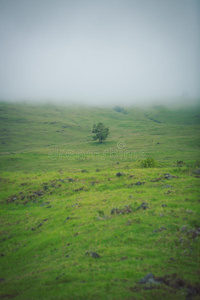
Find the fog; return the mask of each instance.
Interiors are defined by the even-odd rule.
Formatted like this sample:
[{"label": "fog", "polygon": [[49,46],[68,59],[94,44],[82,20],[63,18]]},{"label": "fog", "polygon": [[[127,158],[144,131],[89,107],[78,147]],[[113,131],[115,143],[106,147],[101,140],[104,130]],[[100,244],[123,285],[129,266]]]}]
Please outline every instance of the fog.
[{"label": "fog", "polygon": [[60,101],[65,103],[104,104],[120,103],[129,104],[152,101],[152,99],[164,99],[169,102],[171,98],[182,101],[200,97],[200,31],[200,0],[194,0],[56,0],[0,0],[0,100],[9,101],[25,100],[30,101]]}]

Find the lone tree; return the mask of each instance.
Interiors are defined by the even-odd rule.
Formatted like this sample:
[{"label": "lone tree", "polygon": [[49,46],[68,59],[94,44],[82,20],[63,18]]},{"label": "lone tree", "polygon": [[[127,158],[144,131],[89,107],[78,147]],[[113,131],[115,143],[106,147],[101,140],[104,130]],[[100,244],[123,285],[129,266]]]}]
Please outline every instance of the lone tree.
[{"label": "lone tree", "polygon": [[97,124],[93,124],[93,128],[92,133],[95,133],[95,136],[92,138],[95,140],[99,140],[100,143],[102,143],[102,141],[106,139],[109,133],[109,129],[108,127],[104,127],[106,126],[102,123],[100,122],[96,125]]}]

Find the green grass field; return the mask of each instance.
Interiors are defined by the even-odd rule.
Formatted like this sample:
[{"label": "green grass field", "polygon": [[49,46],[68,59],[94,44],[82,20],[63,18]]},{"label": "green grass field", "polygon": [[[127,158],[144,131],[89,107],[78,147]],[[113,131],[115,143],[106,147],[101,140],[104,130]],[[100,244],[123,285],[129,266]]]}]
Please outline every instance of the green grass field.
[{"label": "green grass field", "polygon": [[[200,106],[170,108],[165,106],[143,107],[126,107],[126,114],[117,112],[112,108],[90,107],[69,107],[58,105],[36,105],[5,103],[1,102],[0,107],[0,139],[1,151],[0,164],[1,226],[0,249],[0,299],[68,299],[92,300],[101,299],[130,300],[167,299],[200,299],[200,191],[199,186],[200,170],[200,142],[199,138],[200,126]],[[107,140],[101,144],[92,140],[92,125],[101,122],[110,128],[110,134]],[[158,283],[138,283],[148,273],[152,273]],[[152,168],[145,165],[150,157],[153,162]],[[101,256],[96,258],[94,252]]]}]

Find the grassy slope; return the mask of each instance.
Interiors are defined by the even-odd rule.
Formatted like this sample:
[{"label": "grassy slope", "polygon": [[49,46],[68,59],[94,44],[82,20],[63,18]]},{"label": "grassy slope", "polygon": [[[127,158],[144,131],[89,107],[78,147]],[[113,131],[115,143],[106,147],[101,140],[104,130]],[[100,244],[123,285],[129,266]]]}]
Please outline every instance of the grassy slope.
[{"label": "grassy slope", "polygon": [[[0,103],[1,182],[1,274],[1,294],[3,299],[100,299],[185,299],[188,284],[195,285],[199,277],[199,237],[194,238],[194,231],[199,227],[199,178],[192,172],[198,168],[199,148],[199,112],[197,108],[171,110],[165,107],[157,107],[145,109],[130,108],[127,115],[118,113],[111,109],[95,108],[69,108],[49,105],[43,106],[33,106]],[[180,289],[165,285],[146,290],[136,283],[149,271],[158,276],[170,275],[174,273],[185,282],[185,286]],[[91,124],[101,121],[110,127],[110,138],[101,145],[92,141]],[[140,160],[152,155],[159,163],[159,167],[150,169],[141,168]],[[112,215],[111,211],[115,206],[122,210],[125,205],[131,205],[132,213]],[[100,259],[84,256],[89,249],[101,255]],[[142,202],[148,202],[148,210],[137,209]],[[175,177],[169,180],[165,178],[164,173],[172,173]],[[122,177],[115,176],[118,171],[125,172]],[[185,162],[181,167],[177,165],[177,160]],[[134,184],[139,181],[146,183],[140,186]],[[187,230],[182,231],[183,225],[187,226]]]},{"label": "grassy slope", "polygon": [[[88,153],[106,154],[106,163],[110,164],[110,158],[116,153],[124,158],[126,153],[135,152],[136,159],[140,156],[141,152],[154,157],[161,163],[167,163],[168,166],[179,160],[193,161],[198,159],[199,143],[198,135],[199,129],[199,116],[196,108],[189,110],[180,109],[173,111],[163,107],[157,107],[145,110],[137,108],[128,109],[128,115],[118,113],[111,109],[81,108],[77,108],[55,107],[51,105],[41,106],[43,107],[35,106],[17,105],[11,104],[8,105],[0,104],[0,128],[1,132],[0,141],[2,155],[1,164],[1,169],[6,171],[23,170],[30,168],[33,170],[39,166],[41,170],[63,167],[63,159],[67,166],[74,166],[74,162],[83,165]],[[92,141],[92,135],[91,130],[93,123],[101,121],[110,127],[111,133],[107,142],[101,145]],[[126,147],[122,149],[117,148],[118,142],[125,142]],[[102,165],[102,160],[94,163]],[[81,157],[81,153],[85,155]],[[154,122],[158,121],[162,123]]]}]

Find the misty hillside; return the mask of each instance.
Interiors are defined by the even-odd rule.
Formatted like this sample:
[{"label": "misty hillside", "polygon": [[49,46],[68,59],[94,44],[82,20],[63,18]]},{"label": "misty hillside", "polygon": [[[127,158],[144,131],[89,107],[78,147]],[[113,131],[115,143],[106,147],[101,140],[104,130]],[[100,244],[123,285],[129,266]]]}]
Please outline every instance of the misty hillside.
[{"label": "misty hillside", "polygon": [[[128,107],[125,111],[126,113],[116,111],[115,107],[111,108],[91,107],[84,106],[78,107],[47,105],[40,105],[12,104],[0,103],[0,113],[1,149],[5,151],[17,151],[31,148],[33,150],[39,147],[47,147],[58,144],[82,142],[88,142],[89,147],[92,140],[92,125],[100,121],[109,126],[111,133],[108,140],[111,142],[117,138],[131,139],[131,134],[139,136],[158,136],[166,134],[175,135],[180,135],[184,130],[184,134],[189,133],[192,125],[194,130],[200,123],[200,116],[198,111],[198,107],[190,108],[185,107],[180,107],[174,110],[163,106],[157,106],[149,108]],[[171,126],[175,131],[168,132]]]},{"label": "misty hillside", "polygon": [[[87,155],[88,151],[95,151],[100,155],[105,152],[116,152],[121,156],[125,150],[135,152],[137,156],[142,152],[147,156],[149,155],[155,157],[159,162],[170,164],[176,161],[185,159],[189,161],[198,159],[199,142],[198,137],[200,120],[198,107],[190,108],[187,107],[183,108],[171,109],[164,106],[158,106],[146,108],[128,107],[125,109],[125,113],[116,111],[114,107],[110,108],[92,107],[73,107],[49,105],[44,105],[10,104],[0,103],[0,127],[1,133],[0,138],[1,152],[3,164],[3,168],[21,168],[21,162],[26,163],[31,155],[34,162],[33,169],[41,165],[46,168],[58,167],[61,161],[50,159],[52,155],[62,156],[62,158],[69,153],[76,154],[84,153],[84,159],[79,158],[79,164],[87,164]],[[105,142],[101,145],[93,140],[92,128],[93,123],[103,122],[110,130],[110,134]],[[117,143],[123,141],[126,147],[120,151]],[[73,161],[67,160],[69,166]],[[96,164],[101,164],[100,159]],[[162,154],[167,151],[167,155]]]}]

